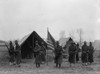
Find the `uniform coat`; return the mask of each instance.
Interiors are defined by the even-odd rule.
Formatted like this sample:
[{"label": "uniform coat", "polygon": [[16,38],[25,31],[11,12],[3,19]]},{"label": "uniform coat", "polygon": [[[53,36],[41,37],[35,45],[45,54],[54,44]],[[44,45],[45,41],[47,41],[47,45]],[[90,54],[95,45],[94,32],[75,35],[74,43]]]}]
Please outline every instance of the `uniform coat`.
[{"label": "uniform coat", "polygon": [[20,64],[21,60],[21,52],[19,44],[18,46],[17,44],[15,52],[16,54],[16,64]]},{"label": "uniform coat", "polygon": [[76,62],[80,61],[79,60],[79,53],[80,49],[77,45],[76,54]]},{"label": "uniform coat", "polygon": [[89,46],[88,49],[88,62],[92,63],[93,62],[94,62],[93,58],[93,54],[94,50],[93,46]]},{"label": "uniform coat", "polygon": [[42,61],[46,61],[46,57],[45,59],[46,54],[46,50],[45,46],[42,45],[41,48],[41,57]]},{"label": "uniform coat", "polygon": [[55,49],[55,63],[57,64],[61,64],[62,62],[63,56],[62,55],[62,51],[63,51],[61,46],[57,46]]},{"label": "uniform coat", "polygon": [[40,64],[41,62],[41,47],[38,45],[37,44],[34,50],[35,56],[35,62],[36,64]]},{"label": "uniform coat", "polygon": [[71,63],[75,63],[76,59],[76,46],[72,45],[69,47],[69,57],[68,61]]},{"label": "uniform coat", "polygon": [[10,49],[9,52],[10,54],[10,58],[9,62],[14,62],[15,55],[14,54],[14,46],[12,45],[10,45]]},{"label": "uniform coat", "polygon": [[83,45],[82,48],[82,53],[81,57],[82,63],[87,63],[88,61],[88,46],[87,45]]}]

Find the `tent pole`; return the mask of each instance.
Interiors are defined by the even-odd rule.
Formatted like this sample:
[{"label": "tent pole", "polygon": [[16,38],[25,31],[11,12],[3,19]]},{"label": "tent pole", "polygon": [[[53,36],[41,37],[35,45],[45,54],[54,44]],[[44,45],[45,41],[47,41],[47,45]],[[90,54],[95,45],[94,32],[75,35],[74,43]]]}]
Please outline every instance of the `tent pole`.
[{"label": "tent pole", "polygon": [[32,49],[33,49],[32,58],[34,55],[34,42],[35,44],[34,40],[34,36],[33,38],[33,42]]},{"label": "tent pole", "polygon": [[46,53],[46,57],[47,67],[48,65],[48,49],[47,47]]}]

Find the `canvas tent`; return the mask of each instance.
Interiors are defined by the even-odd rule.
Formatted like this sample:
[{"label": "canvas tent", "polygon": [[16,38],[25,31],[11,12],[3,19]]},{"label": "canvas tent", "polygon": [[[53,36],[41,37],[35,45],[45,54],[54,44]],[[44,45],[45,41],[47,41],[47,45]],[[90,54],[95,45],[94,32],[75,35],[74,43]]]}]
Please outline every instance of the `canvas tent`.
[{"label": "canvas tent", "polygon": [[19,40],[19,44],[21,47],[21,52],[22,58],[32,57],[33,52],[35,45],[35,41],[39,41],[38,42],[41,47],[41,42],[43,42],[46,47],[48,45],[46,43],[34,30],[31,34],[27,35],[20,41]]},{"label": "canvas tent", "polygon": [[3,46],[5,46],[5,41],[0,40],[0,47]]},{"label": "canvas tent", "polygon": [[[64,55],[68,55],[68,52],[70,44],[70,43],[74,40],[70,37],[65,39],[67,40],[63,43],[62,41],[63,44],[63,47],[65,51],[64,54]],[[65,40],[61,40],[63,41]]]},{"label": "canvas tent", "polygon": [[62,47],[65,47],[66,43],[70,42],[71,40],[72,42],[72,38],[70,37],[66,38],[61,38],[60,37],[59,42]]}]

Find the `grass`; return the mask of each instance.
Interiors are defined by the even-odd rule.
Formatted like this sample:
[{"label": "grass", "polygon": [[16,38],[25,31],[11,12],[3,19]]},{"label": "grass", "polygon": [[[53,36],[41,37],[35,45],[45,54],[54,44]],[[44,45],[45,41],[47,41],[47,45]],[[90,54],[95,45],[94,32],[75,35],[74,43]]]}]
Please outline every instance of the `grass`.
[{"label": "grass", "polygon": [[0,74],[100,74],[100,60],[99,58],[95,58],[95,63],[91,64],[93,65],[86,66],[82,66],[81,63],[82,62],[77,63],[75,66],[71,67],[70,68],[68,61],[67,63],[67,59],[64,59],[63,62],[62,67],[60,69],[55,67],[55,65],[53,61],[52,62],[53,58],[53,55],[52,57],[53,53],[52,52],[48,52],[49,61],[47,66],[47,64],[42,64],[40,68],[36,68],[34,63],[34,59],[23,59],[21,65],[21,67],[20,68],[16,66],[10,65],[9,64],[9,57],[8,52],[6,48],[7,47],[3,47],[1,48],[0,49]]}]

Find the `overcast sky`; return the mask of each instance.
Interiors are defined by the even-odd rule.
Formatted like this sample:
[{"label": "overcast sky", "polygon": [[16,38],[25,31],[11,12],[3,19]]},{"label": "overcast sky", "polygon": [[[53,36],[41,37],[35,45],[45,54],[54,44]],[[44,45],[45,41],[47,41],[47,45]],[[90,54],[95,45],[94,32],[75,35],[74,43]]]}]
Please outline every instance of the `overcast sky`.
[{"label": "overcast sky", "polygon": [[37,33],[43,38],[46,38],[47,36],[47,27],[48,27],[50,32],[57,41],[60,37],[60,33],[63,32],[65,32],[66,35],[64,36],[68,37],[69,35],[69,33],[73,33],[75,37],[76,41],[77,40],[79,39],[77,35],[76,30],[80,28],[83,30],[83,39],[86,40],[91,40],[100,39],[100,18],[99,20],[100,15],[100,11],[99,2],[98,4],[96,0],[0,0],[0,39],[2,40],[6,40],[22,38],[24,36],[30,33],[34,30],[38,32]]}]

